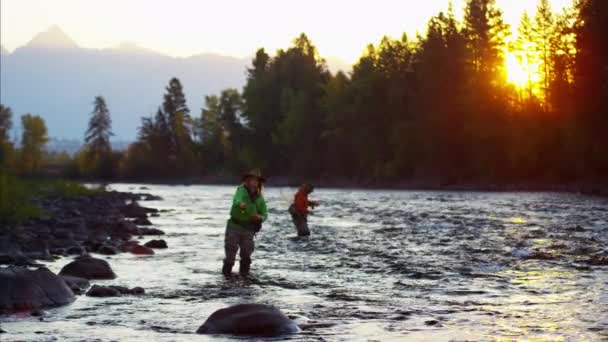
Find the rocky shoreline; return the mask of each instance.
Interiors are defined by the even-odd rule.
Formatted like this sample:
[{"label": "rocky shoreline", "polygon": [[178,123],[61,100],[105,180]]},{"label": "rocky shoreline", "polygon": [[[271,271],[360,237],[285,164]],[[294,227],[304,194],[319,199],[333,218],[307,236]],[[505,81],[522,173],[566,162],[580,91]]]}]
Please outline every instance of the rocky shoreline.
[{"label": "rocky shoreline", "polygon": [[[71,197],[53,197],[36,200],[34,204],[42,210],[43,216],[12,227],[0,227],[0,302],[0,314],[7,314],[28,312],[35,315],[40,310],[50,307],[68,304],[75,300],[74,294],[85,294],[93,296],[139,295],[145,293],[144,289],[137,287],[130,289],[118,286],[103,287],[95,285],[89,289],[90,279],[112,279],[116,277],[109,264],[104,260],[95,258],[90,254],[109,255],[128,253],[146,255],[154,254],[154,248],[167,248],[166,241],[157,239],[142,245],[135,238],[141,239],[147,236],[157,237],[165,234],[162,230],[150,227],[149,216],[159,216],[159,210],[138,205],[140,201],[161,199],[148,194],[139,194],[110,191],[83,196]],[[54,261],[65,257],[75,257],[74,261],[68,264],[56,276],[38,261]]]}]

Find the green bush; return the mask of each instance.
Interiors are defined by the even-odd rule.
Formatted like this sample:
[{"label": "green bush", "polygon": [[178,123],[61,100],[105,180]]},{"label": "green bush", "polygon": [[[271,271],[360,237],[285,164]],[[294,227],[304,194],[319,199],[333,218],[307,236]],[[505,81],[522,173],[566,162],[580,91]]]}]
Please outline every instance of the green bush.
[{"label": "green bush", "polygon": [[42,214],[42,211],[31,203],[32,195],[31,190],[26,183],[18,179],[3,172],[0,172],[0,227],[22,222],[28,219],[38,217]]},{"label": "green bush", "polygon": [[0,170],[0,227],[20,223],[28,219],[39,217],[44,213],[41,209],[33,205],[32,201],[36,199],[41,199],[51,197],[69,197],[88,196],[105,191],[102,186],[95,188],[89,188],[80,183],[62,180],[24,180],[13,176]]}]

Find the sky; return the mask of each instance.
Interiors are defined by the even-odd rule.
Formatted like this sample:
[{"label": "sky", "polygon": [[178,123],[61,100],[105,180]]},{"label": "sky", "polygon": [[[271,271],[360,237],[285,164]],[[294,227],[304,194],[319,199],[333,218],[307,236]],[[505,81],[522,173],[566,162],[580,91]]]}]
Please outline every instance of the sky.
[{"label": "sky", "polygon": [[[10,51],[25,44],[36,34],[54,25],[58,25],[83,48],[106,48],[128,42],[172,56],[188,56],[200,53],[215,53],[239,57],[251,56],[258,48],[263,47],[272,52],[279,48],[286,48],[299,33],[304,32],[310,37],[323,57],[335,58],[351,63],[357,60],[368,43],[378,43],[383,35],[398,37],[404,32],[414,36],[418,32],[424,32],[428,19],[440,11],[447,9],[449,0],[302,0],[298,1],[286,0],[166,0],[162,1],[140,0],[0,0],[0,44]],[[534,13],[538,0],[497,0],[498,6],[503,9],[506,21],[515,26],[524,10]],[[571,4],[573,0],[550,0],[555,11]],[[453,0],[456,12],[460,17],[465,0]]]}]

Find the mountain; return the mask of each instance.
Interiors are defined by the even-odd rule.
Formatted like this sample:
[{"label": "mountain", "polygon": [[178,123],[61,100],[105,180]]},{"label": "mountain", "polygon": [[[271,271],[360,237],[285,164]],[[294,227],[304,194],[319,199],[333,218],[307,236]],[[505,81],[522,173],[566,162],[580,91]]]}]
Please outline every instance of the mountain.
[{"label": "mountain", "polygon": [[[12,108],[14,115],[19,116],[26,113],[40,114],[46,121],[50,136],[65,139],[83,139],[93,105],[94,96],[104,95],[112,116],[115,140],[135,140],[141,117],[151,115],[162,102],[162,96],[170,78],[178,77],[182,83],[192,115],[199,116],[205,95],[218,94],[221,90],[229,87],[241,89],[245,82],[246,68],[250,63],[249,57],[243,59],[212,54],[201,54],[185,58],[174,58],[128,43],[124,43],[115,48],[101,49],[88,49],[80,47],[58,27],[54,26],[37,35],[28,43],[10,53],[3,49],[0,58],[0,102]],[[16,117],[13,122],[20,122]]]},{"label": "mountain", "polygon": [[75,41],[71,38],[56,25],[51,27],[46,31],[42,32],[33,37],[26,46],[32,48],[79,48]]}]

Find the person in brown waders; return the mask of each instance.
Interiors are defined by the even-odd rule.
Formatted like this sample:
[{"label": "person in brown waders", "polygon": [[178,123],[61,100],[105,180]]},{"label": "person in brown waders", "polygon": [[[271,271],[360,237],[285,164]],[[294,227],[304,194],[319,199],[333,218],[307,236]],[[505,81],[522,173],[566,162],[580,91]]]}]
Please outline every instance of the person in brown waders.
[{"label": "person in brown waders", "polygon": [[310,213],[309,208],[313,208],[318,205],[318,202],[309,200],[308,197],[314,190],[312,184],[304,183],[306,184],[301,185],[294,197],[294,203],[288,208],[297,231],[298,237],[305,237],[310,236],[310,231],[308,227],[307,218]]},{"label": "person in brown waders", "polygon": [[223,264],[222,272],[226,277],[230,277],[232,273],[232,268],[235,262],[236,254],[240,248],[240,265],[239,272],[243,277],[249,274],[251,262],[251,256],[254,250],[254,236],[261,228],[262,224],[267,218],[267,209],[265,201],[262,194],[262,188],[265,180],[261,175],[261,171],[257,169],[243,175],[242,180],[242,184],[238,187],[234,196],[230,213],[230,219],[228,220],[225,235],[225,257]]}]

